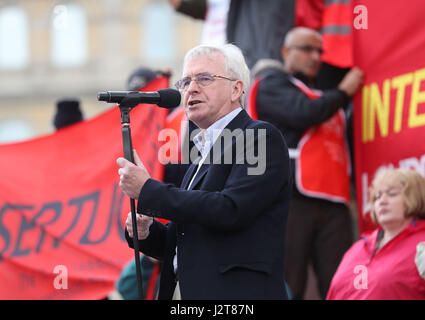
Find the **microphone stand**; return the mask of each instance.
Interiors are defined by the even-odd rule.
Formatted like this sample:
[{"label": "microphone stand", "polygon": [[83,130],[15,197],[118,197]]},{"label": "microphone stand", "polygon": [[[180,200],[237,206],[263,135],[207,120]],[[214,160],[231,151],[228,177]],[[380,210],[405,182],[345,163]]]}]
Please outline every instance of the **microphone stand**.
[{"label": "microphone stand", "polygon": [[[131,136],[130,119],[129,112],[130,114],[131,109],[138,105],[140,102],[140,100],[129,97],[125,97],[121,102],[118,106],[119,106],[121,114],[122,134],[123,144],[124,158],[133,163],[134,163],[133,149]],[[136,274],[137,278],[138,290],[138,296],[139,300],[143,300],[144,295],[143,294],[142,277],[140,261],[138,237],[136,217],[136,208],[134,199],[130,198],[131,215],[132,219],[133,235],[133,243],[135,258]]]}]

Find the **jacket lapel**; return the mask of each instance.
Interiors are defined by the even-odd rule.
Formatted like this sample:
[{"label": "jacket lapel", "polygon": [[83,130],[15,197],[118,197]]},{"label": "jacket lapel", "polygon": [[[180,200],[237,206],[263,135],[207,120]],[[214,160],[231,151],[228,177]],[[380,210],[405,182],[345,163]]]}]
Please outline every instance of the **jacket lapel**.
[{"label": "jacket lapel", "polygon": [[199,183],[207,172],[210,166],[209,164],[202,164],[201,167],[196,175],[196,176],[193,182],[190,186],[189,190],[193,190],[195,186]]},{"label": "jacket lapel", "polygon": [[189,167],[184,176],[181,184],[181,188],[186,190],[193,176],[196,171],[197,167],[197,163],[199,162],[200,158],[199,156]]}]

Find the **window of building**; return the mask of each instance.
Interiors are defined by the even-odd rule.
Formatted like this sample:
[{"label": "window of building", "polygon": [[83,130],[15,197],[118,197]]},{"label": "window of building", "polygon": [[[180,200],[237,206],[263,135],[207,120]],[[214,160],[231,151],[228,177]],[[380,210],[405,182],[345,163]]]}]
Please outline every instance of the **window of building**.
[{"label": "window of building", "polygon": [[67,4],[65,5],[58,5],[54,7],[51,20],[51,37],[52,59],[53,64],[58,67],[75,67],[83,65],[87,61],[88,53],[87,24],[87,19],[85,11],[81,6],[74,4]]},{"label": "window of building", "polygon": [[175,36],[176,22],[175,13],[171,6],[168,3],[165,2],[161,3],[154,3],[147,5],[141,16],[142,52],[142,61],[154,62],[169,61],[174,59],[176,54],[176,40]]},{"label": "window of building", "polygon": [[27,16],[23,9],[11,6],[0,9],[0,69],[8,69],[12,70],[25,68],[29,62],[29,46],[28,23]]},{"label": "window of building", "polygon": [[21,119],[4,119],[0,121],[0,143],[10,143],[17,142],[29,139],[34,137],[34,130],[29,121]]}]

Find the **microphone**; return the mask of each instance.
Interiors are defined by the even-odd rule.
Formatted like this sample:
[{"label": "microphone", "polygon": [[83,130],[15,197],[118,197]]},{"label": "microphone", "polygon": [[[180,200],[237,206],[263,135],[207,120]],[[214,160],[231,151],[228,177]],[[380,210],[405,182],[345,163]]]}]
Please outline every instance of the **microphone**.
[{"label": "microphone", "polygon": [[155,92],[124,91],[114,91],[98,92],[98,101],[104,101],[110,103],[116,103],[120,104],[124,100],[132,100],[135,106],[140,103],[155,104],[163,108],[168,108],[168,109],[176,107],[180,104],[181,98],[180,92],[177,90],[169,88],[165,89],[162,89]]}]

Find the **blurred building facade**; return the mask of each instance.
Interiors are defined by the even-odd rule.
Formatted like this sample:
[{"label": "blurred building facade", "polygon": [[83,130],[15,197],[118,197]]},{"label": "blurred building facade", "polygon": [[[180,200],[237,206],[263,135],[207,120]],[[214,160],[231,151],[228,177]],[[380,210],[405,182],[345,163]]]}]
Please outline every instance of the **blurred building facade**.
[{"label": "blurred building facade", "polygon": [[14,142],[47,134],[53,131],[52,119],[55,111],[55,102],[62,97],[80,98],[82,110],[86,119],[94,117],[112,106],[97,101],[97,92],[108,90],[125,90],[126,79],[134,69],[141,66],[164,70],[170,69],[173,74],[172,83],[181,75],[181,62],[186,51],[200,42],[202,22],[186,17],[175,12],[167,0],[77,0],[73,1],[45,0],[0,0],[0,143]]}]

